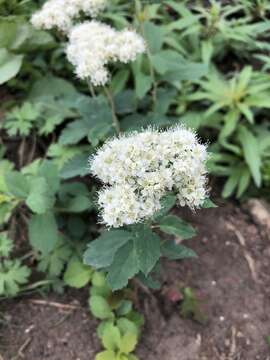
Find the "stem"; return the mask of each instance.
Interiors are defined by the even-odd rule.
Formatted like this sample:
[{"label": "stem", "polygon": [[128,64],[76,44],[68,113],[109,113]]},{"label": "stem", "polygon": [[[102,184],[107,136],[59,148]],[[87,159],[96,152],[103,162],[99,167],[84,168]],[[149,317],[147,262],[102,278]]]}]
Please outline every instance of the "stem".
[{"label": "stem", "polygon": [[116,114],[116,110],[114,100],[112,95],[109,89],[104,86],[104,91],[109,103],[109,104],[111,108],[113,123],[113,125],[118,135],[119,135],[121,131],[119,122],[118,118]]},{"label": "stem", "polygon": [[96,96],[94,88],[89,78],[87,78],[87,82],[90,93],[93,98],[97,97]]},{"label": "stem", "polygon": [[[148,46],[148,44],[146,44],[146,54],[148,61],[149,66],[150,74],[152,81],[153,85],[152,94],[153,107],[155,108],[157,101],[157,91],[158,87],[155,74],[154,68],[152,64],[152,55],[150,50]],[[145,33],[143,25],[143,22],[140,22],[140,30],[141,34],[145,40]]]}]

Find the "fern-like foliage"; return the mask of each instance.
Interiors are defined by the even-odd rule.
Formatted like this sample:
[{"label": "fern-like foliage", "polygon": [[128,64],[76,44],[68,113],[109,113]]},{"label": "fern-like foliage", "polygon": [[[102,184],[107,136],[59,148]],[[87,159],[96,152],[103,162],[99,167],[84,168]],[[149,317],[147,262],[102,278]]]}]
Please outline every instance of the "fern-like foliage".
[{"label": "fern-like foliage", "polygon": [[9,296],[13,296],[18,293],[20,289],[20,285],[27,283],[30,274],[30,270],[28,267],[21,264],[20,260],[16,259],[17,260],[3,260],[0,264],[0,295]]}]

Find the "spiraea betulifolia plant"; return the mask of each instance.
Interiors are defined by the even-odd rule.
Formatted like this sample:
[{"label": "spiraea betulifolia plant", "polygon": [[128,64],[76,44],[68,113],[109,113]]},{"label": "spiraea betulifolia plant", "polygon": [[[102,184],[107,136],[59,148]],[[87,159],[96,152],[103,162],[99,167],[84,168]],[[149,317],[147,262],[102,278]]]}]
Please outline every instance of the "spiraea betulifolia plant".
[{"label": "spiraea betulifolia plant", "polygon": [[[74,258],[69,262],[64,278],[65,282],[76,287],[92,282],[89,303],[92,314],[102,321],[97,331],[106,350],[96,356],[96,360],[133,360],[137,357],[132,354],[137,343],[142,320],[133,310],[129,295],[129,281],[135,278],[149,287],[157,287],[158,283],[151,275],[158,273],[161,258],[178,259],[191,258],[197,256],[192,250],[181,244],[176,244],[174,240],[161,238],[160,233],[175,235],[183,239],[191,238],[196,234],[193,228],[175,215],[168,215],[169,210],[176,204],[194,209],[204,206],[208,196],[206,163],[207,157],[207,149],[198,139],[195,133],[181,126],[170,126],[165,129],[150,127],[136,131],[123,133],[124,128],[117,114],[115,100],[111,90],[119,85],[115,82],[110,84],[114,68],[125,68],[127,63],[132,63],[135,74],[135,92],[141,99],[147,91],[152,91],[152,107],[157,107],[157,86],[154,67],[158,68],[157,72],[165,74],[168,69],[160,68],[157,57],[153,66],[152,52],[160,45],[147,37],[159,28],[148,24],[148,33],[142,23],[135,30],[128,26],[115,28],[106,22],[98,20],[106,6],[107,1],[86,1],[49,0],[44,4],[43,8],[32,17],[32,24],[40,29],[50,29],[55,28],[67,38],[66,55],[77,77],[88,85],[93,101],[100,101],[96,94],[104,93],[111,109],[110,121],[104,124],[101,119],[97,119],[96,128],[98,133],[102,132],[102,138],[107,137],[107,141],[96,151],[92,151],[89,162],[89,171],[98,181],[103,183],[97,195],[97,204],[100,222],[107,227],[100,235],[89,243],[83,257],[84,265]],[[68,133],[64,133],[62,139],[71,138],[78,129],[78,119]],[[136,77],[143,60],[149,75],[141,74],[140,83]],[[81,270],[84,281],[74,282],[74,273],[80,275]],[[203,66],[194,64],[201,74],[204,70]],[[80,21],[82,15],[88,16],[92,20]],[[95,133],[88,135],[95,144]],[[136,1],[136,9],[140,12],[140,4]],[[128,80],[130,74],[125,72],[123,76]]]}]

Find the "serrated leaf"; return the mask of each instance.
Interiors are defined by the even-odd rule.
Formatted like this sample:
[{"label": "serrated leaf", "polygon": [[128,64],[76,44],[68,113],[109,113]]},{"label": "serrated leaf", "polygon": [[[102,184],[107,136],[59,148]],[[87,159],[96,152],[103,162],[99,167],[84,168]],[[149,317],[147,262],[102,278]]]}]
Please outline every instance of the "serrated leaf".
[{"label": "serrated leaf", "polygon": [[134,242],[130,241],[123,246],[119,249],[115,255],[113,262],[108,269],[107,281],[109,285],[113,291],[119,290],[126,286],[129,280],[139,272],[139,266],[137,253],[135,249]]},{"label": "serrated leaf", "polygon": [[191,249],[181,244],[176,244],[175,241],[171,240],[166,240],[162,245],[161,249],[162,255],[172,260],[178,260],[188,258],[196,258],[197,254]]},{"label": "serrated leaf", "polygon": [[58,234],[58,230],[55,218],[53,213],[46,213],[41,215],[33,215],[29,223],[29,237],[31,245],[37,250],[41,251],[42,253],[47,254],[52,250],[53,250],[57,243],[59,238]]},{"label": "serrated leaf", "polygon": [[42,254],[39,259],[38,268],[38,270],[48,274],[52,277],[59,277],[61,274],[63,270],[65,265],[69,259],[72,253],[72,249],[66,239],[63,236],[63,238],[59,240],[57,244],[51,252],[47,254]]},{"label": "serrated leaf", "polygon": [[13,172],[8,172],[5,176],[5,183],[8,189],[9,193],[16,197],[17,198],[22,200],[27,198],[30,189],[28,181],[24,175],[18,172],[12,171]]},{"label": "serrated leaf", "polygon": [[[0,145],[0,152],[1,150],[0,159],[1,157],[0,166],[0,175],[1,173],[0,180],[0,192],[3,193],[7,193],[8,191],[8,189],[5,180],[5,174],[6,174],[12,171],[14,167],[14,164],[11,162],[7,160],[2,160],[2,157],[4,157],[4,152],[5,148]],[[3,150],[3,154],[2,152]]]},{"label": "serrated leaf", "polygon": [[19,291],[19,287],[27,282],[31,272],[29,268],[25,266],[23,266],[19,260],[5,260],[2,262],[0,262],[0,295],[11,296],[16,295]]},{"label": "serrated leaf", "polygon": [[81,288],[85,286],[91,279],[93,273],[93,269],[88,266],[84,265],[78,258],[74,258],[69,261],[69,262],[66,270],[64,274],[64,282],[68,285],[75,288]]},{"label": "serrated leaf", "polygon": [[188,239],[194,237],[196,234],[196,232],[192,226],[185,222],[185,221],[174,215],[169,215],[161,219],[158,225],[160,229],[164,232],[168,234],[177,236],[181,238],[182,239]]},{"label": "serrated leaf", "polygon": [[97,269],[100,269],[111,265],[114,259],[116,252],[120,248],[130,240],[132,236],[131,233],[123,230],[109,230],[111,231],[104,232],[98,239],[91,242],[88,247],[84,254],[84,263],[92,266]]},{"label": "serrated leaf", "polygon": [[56,193],[59,189],[60,185],[60,180],[58,168],[56,164],[52,161],[44,160],[40,166],[37,174],[45,178],[49,186],[50,190],[52,193]]},{"label": "serrated leaf", "polygon": [[80,177],[87,175],[89,172],[88,166],[88,162],[89,154],[80,154],[76,155],[70,159],[66,162],[61,170],[60,175],[61,179],[69,179],[78,176],[82,176]]},{"label": "serrated leaf", "polygon": [[97,124],[89,130],[88,135],[88,139],[92,145],[92,146],[96,147],[99,143],[100,141],[105,139],[113,129],[112,124],[102,123],[98,123],[100,124]]},{"label": "serrated leaf", "polygon": [[151,271],[154,267],[159,259],[161,254],[160,249],[160,240],[159,236],[155,234],[149,229],[145,227],[141,231],[137,232],[134,240],[134,244],[137,255],[139,269],[147,276]]},{"label": "serrated leaf", "polygon": [[59,138],[59,143],[62,145],[71,145],[76,144],[81,141],[84,137],[86,137],[89,130],[84,121],[80,120],[76,120],[68,124],[64,130],[62,132]]},{"label": "serrated leaf", "polygon": [[94,295],[92,296],[90,296],[89,303],[90,309],[93,315],[99,319],[103,320],[105,319],[112,318],[113,316],[113,314],[109,305],[105,298],[101,297],[103,296]]},{"label": "serrated leaf", "polygon": [[146,277],[141,271],[137,276],[138,280],[144,285],[148,288],[152,289],[157,290],[161,288],[161,285],[159,281],[155,279],[154,279],[149,275]]},{"label": "serrated leaf", "polygon": [[0,258],[3,257],[8,257],[11,252],[13,248],[13,244],[12,240],[7,237],[7,233],[3,232],[1,232],[0,235]]},{"label": "serrated leaf", "polygon": [[26,203],[29,208],[34,212],[38,214],[43,214],[53,207],[55,201],[55,197],[54,196],[51,192],[51,190],[45,178],[41,177],[37,177],[30,180],[30,192],[26,200]]}]

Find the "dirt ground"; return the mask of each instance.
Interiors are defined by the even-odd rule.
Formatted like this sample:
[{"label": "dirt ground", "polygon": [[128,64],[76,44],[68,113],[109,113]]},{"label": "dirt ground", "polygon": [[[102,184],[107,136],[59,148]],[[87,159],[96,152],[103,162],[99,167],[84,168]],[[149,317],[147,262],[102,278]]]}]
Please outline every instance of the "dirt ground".
[{"label": "dirt ground", "polygon": [[[246,210],[229,204],[225,206],[221,204],[219,208],[203,210],[196,214],[183,214],[196,226],[199,236],[187,242],[199,255],[198,259],[163,264],[162,275],[163,288],[151,296],[140,292],[140,309],[145,315],[146,323],[137,353],[141,360],[270,360],[270,348],[266,340],[270,333],[270,237],[266,227],[258,225]],[[87,308],[87,292],[83,290],[60,295],[52,294],[44,298],[38,295],[0,304],[0,360],[94,360],[95,354],[99,349],[99,341],[95,334],[96,321],[91,318]],[[173,302],[168,294],[183,286],[191,287],[203,302],[203,309],[208,318],[206,324],[202,325],[190,319],[180,318],[179,303]]]}]

